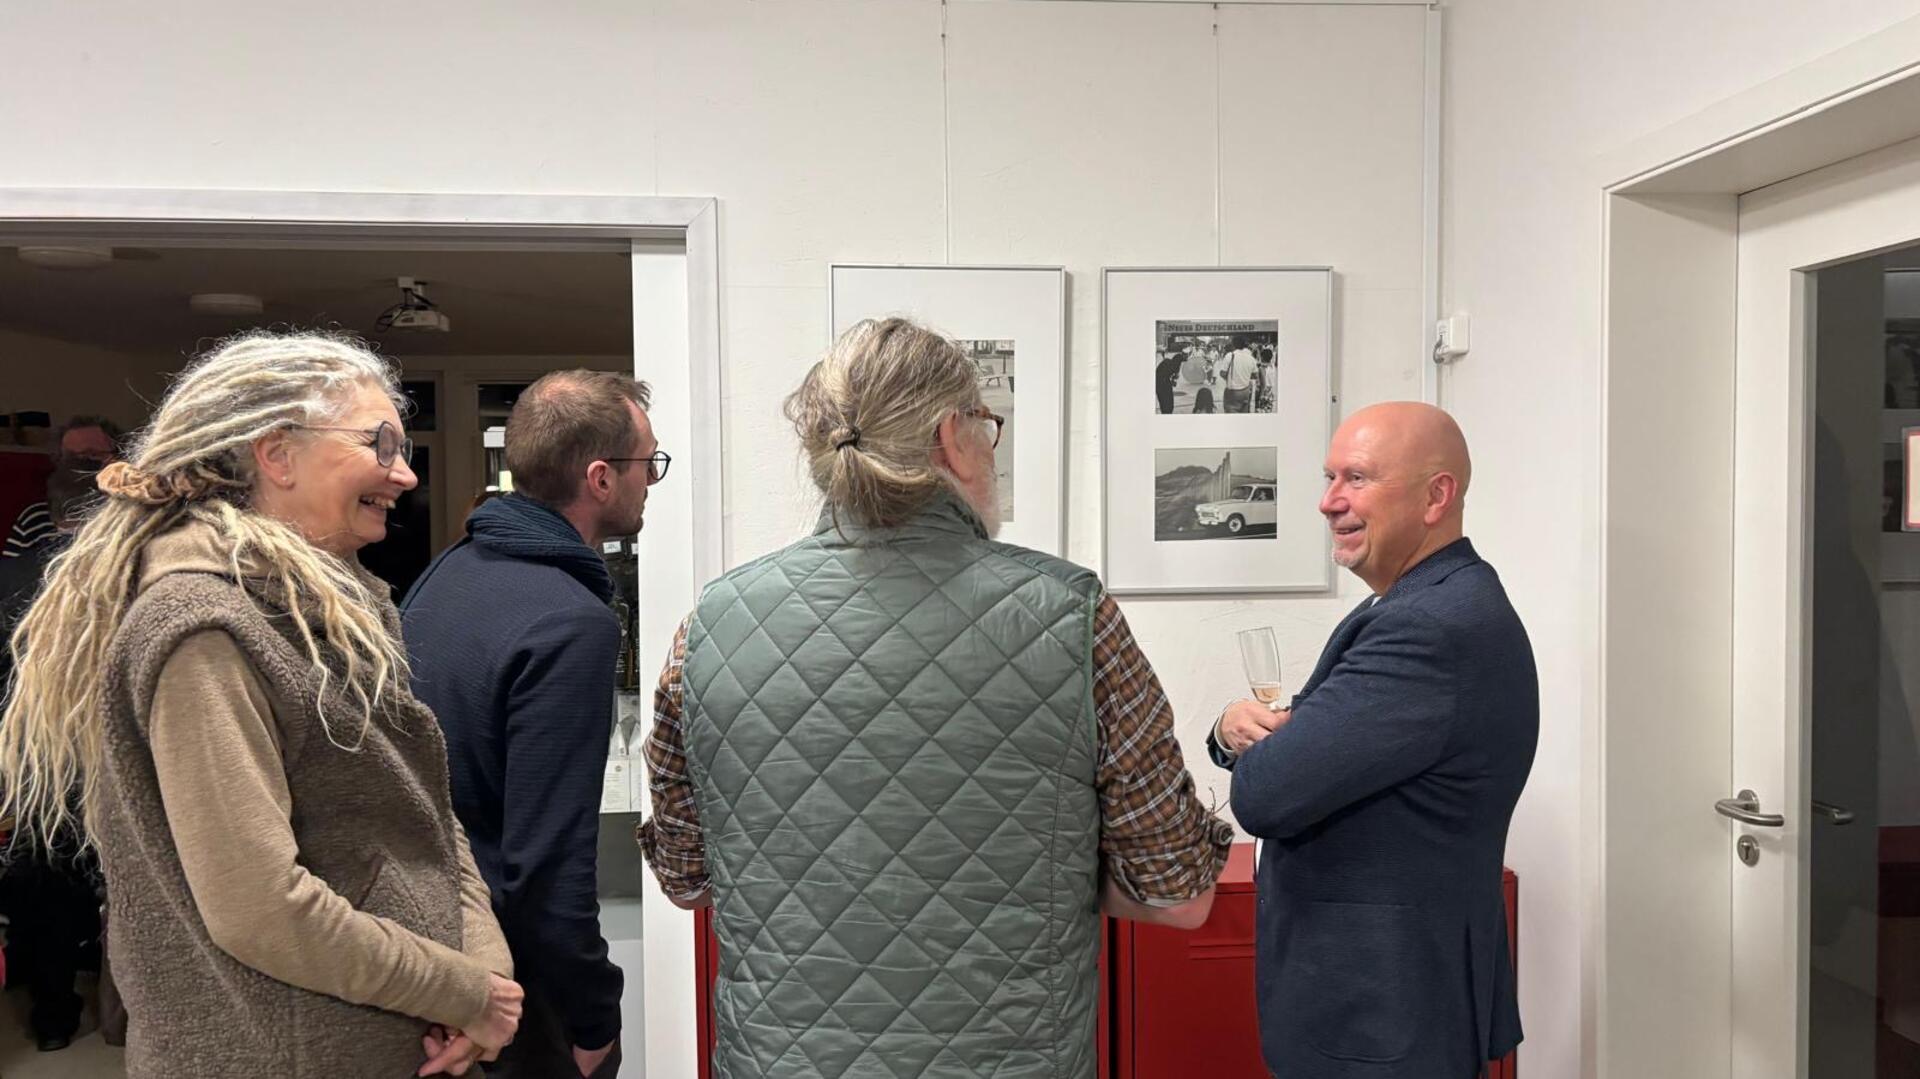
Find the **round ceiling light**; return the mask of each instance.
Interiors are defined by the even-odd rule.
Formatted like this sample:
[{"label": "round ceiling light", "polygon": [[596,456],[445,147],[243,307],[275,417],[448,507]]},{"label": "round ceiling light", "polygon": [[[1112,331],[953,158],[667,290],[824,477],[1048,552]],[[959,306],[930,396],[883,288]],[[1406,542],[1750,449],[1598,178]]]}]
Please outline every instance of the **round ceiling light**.
[{"label": "round ceiling light", "polygon": [[263,311],[264,304],[260,297],[248,294],[228,293],[202,293],[190,296],[189,305],[193,311],[203,314],[233,316],[257,315]]},{"label": "round ceiling light", "polygon": [[18,255],[24,261],[37,266],[56,269],[90,269],[105,265],[113,261],[113,249],[107,246],[59,245],[23,245],[18,250]]}]

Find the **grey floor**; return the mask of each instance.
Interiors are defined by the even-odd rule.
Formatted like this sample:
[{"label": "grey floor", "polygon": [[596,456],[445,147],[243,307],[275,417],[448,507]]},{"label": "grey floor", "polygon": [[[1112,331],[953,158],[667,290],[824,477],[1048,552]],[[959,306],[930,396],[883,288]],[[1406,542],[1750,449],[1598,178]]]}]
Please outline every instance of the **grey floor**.
[{"label": "grey floor", "polygon": [[[8,1079],[118,1079],[125,1075],[121,1050],[106,1045],[100,1037],[91,1003],[83,1019],[80,1037],[67,1049],[44,1054],[37,1050],[27,1028],[28,999],[24,990],[17,988],[4,993],[4,1015],[0,1015],[0,1075]],[[91,998],[92,983],[83,980],[83,994]]]}]

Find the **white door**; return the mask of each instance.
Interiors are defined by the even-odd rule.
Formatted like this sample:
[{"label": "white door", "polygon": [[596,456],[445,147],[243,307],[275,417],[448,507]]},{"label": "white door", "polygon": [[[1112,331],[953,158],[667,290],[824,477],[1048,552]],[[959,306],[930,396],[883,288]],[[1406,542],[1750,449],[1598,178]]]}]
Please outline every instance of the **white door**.
[{"label": "white door", "polygon": [[[1740,199],[1734,461],[1732,786],[1721,812],[1753,819],[1727,821],[1731,877],[1732,1076],[1742,1079],[1857,1079],[1920,1073],[1920,850],[1906,853],[1920,828],[1920,530],[1905,533],[1901,428],[1920,425],[1920,272],[1920,210],[1920,140],[1895,146],[1750,193]],[[1673,462],[1673,557],[1698,560],[1703,574],[1718,572],[1719,551],[1689,549],[1686,537],[1686,462]]]}]

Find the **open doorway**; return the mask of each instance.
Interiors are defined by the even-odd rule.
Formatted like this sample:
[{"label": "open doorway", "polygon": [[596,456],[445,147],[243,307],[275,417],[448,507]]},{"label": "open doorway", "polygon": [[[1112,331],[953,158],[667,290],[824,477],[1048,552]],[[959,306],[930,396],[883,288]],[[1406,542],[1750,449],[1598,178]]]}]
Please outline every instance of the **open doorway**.
[{"label": "open doorway", "polygon": [[[90,246],[128,249],[128,261],[160,262],[173,249],[489,253],[626,256],[628,332],[617,350],[562,345],[505,347],[486,363],[430,366],[462,351],[415,357],[371,337],[406,371],[417,418],[433,417],[426,527],[432,550],[455,538],[485,469],[480,384],[525,384],[553,366],[593,366],[590,356],[619,355],[656,389],[651,417],[656,434],[676,455],[675,481],[650,498],[646,534],[620,551],[636,569],[622,582],[649,600],[628,613],[627,671],[656,669],[700,581],[713,577],[723,565],[717,205],[703,198],[372,194],[177,190],[0,189],[0,245]],[[677,999],[692,979],[692,930],[662,901],[644,907],[651,947],[642,955],[640,890],[657,895],[634,853],[630,799],[602,820],[602,908],[613,957],[627,972],[623,1010],[628,1074],[679,1074],[681,1046],[693,1037],[691,1002]],[[72,406],[55,400],[38,409],[17,403],[27,386],[10,352],[0,367],[0,412],[8,416],[8,431],[0,467],[43,456],[49,423]],[[454,322],[449,337],[461,335],[460,315],[426,269],[410,272]],[[140,365],[149,378],[161,378],[195,350],[189,346],[168,357],[173,363]],[[634,726],[640,712],[635,692],[617,710],[617,729]],[[531,333],[554,323],[553,310],[543,316],[505,320]],[[270,324],[311,324],[322,320],[278,314],[262,303]],[[377,290],[399,301],[398,269]],[[323,324],[364,332],[346,315],[332,315]],[[130,397],[141,413],[159,385]],[[118,1074],[118,1070],[81,1069],[58,1074]],[[95,319],[112,323],[117,312],[102,307]],[[125,376],[113,386],[139,390],[141,384]],[[23,1075],[36,1075],[30,1046]],[[471,439],[472,455],[456,444]]]},{"label": "open doorway", "polygon": [[1906,645],[1905,532],[1887,532],[1889,460],[1901,476],[1902,429],[1913,391],[1904,291],[1920,191],[1920,75],[1907,48],[1884,51],[1869,40],[1648,137],[1605,165],[1600,543],[1598,547],[1598,656],[1589,813],[1595,1074],[1909,1074],[1915,993],[1904,979],[1913,943],[1905,805],[1887,797],[1912,768],[1911,731],[1899,664],[1879,657]]},{"label": "open doorway", "polygon": [[[316,329],[354,334],[394,364],[410,406],[403,411],[419,486],[403,494],[388,515],[386,539],[361,549],[358,560],[400,600],[437,554],[462,536],[467,513],[489,494],[512,488],[498,461],[505,419],[520,391],[549,371],[574,368],[634,372],[633,297],[629,242],[575,243],[557,251],[522,244],[447,250],[388,243],[318,247],[50,235],[0,249],[0,404],[5,413],[0,470],[9,475],[0,529],[6,531],[39,496],[35,485],[55,451],[54,436],[72,416],[100,416],[123,432],[137,432],[182,366],[222,339],[253,328]],[[604,934],[637,965],[641,868],[630,839],[637,820],[628,797],[602,804]],[[601,551],[620,590],[615,604],[628,642],[634,639],[638,581],[634,537],[620,537]],[[59,1056],[99,1053],[83,1074],[119,1075],[112,1053],[92,1045],[90,1020],[76,1045]],[[0,1018],[17,1045],[30,1033],[13,1015]],[[611,702],[610,717],[638,714],[634,702]],[[629,664],[623,688],[638,693]]]}]

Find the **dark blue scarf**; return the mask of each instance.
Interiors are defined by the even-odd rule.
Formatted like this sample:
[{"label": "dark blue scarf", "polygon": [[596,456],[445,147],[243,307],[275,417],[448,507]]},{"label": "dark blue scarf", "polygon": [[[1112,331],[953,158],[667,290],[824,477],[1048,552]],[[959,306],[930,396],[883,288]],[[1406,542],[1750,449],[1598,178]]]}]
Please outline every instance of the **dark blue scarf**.
[{"label": "dark blue scarf", "polygon": [[512,558],[551,564],[567,572],[605,602],[613,600],[614,584],[601,555],[589,548],[573,525],[556,510],[526,497],[510,494],[486,502],[469,516],[466,527],[471,542],[490,551]]}]

